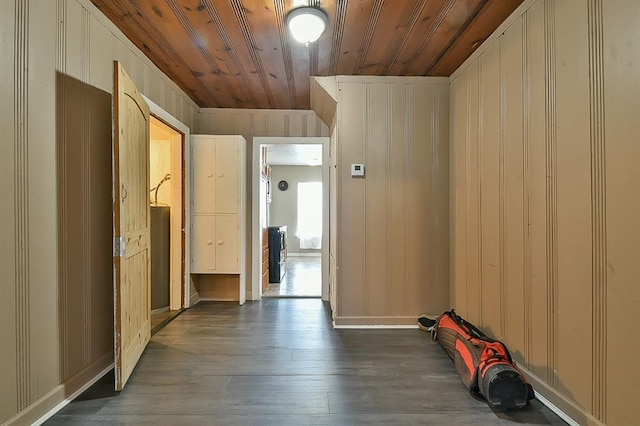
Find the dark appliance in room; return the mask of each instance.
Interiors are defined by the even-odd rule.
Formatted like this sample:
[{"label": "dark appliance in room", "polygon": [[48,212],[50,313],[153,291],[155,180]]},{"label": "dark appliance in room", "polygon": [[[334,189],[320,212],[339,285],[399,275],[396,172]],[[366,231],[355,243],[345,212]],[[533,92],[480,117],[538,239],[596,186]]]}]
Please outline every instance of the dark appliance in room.
[{"label": "dark appliance in room", "polygon": [[268,226],[269,252],[269,281],[272,283],[280,283],[285,275],[286,247],[286,240],[287,226]]}]

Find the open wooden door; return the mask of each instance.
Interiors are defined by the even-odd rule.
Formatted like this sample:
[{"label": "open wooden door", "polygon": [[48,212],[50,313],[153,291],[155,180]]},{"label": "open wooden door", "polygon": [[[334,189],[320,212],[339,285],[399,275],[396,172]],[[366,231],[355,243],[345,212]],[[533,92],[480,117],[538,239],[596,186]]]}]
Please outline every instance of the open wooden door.
[{"label": "open wooden door", "polygon": [[122,390],[150,339],[151,332],[150,321],[150,269],[149,150],[149,107],[121,65],[115,60],[114,65],[114,134],[113,138],[114,250],[114,330],[115,386],[116,390]]}]

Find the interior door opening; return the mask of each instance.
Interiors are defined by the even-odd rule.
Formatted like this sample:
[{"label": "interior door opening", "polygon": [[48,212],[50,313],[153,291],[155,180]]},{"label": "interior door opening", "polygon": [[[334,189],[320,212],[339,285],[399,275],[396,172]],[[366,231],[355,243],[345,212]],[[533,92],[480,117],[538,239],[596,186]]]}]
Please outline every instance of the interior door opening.
[{"label": "interior door opening", "polygon": [[327,184],[326,162],[323,156],[325,147],[320,138],[281,138],[277,141],[259,144],[259,170],[254,175],[260,180],[258,194],[259,200],[259,220],[255,223],[253,232],[258,234],[260,239],[260,264],[259,285],[262,297],[322,297],[326,283],[324,275],[328,239],[323,238],[328,230],[324,227],[328,202],[325,189]]},{"label": "interior door opening", "polygon": [[149,189],[150,193],[151,259],[151,325],[152,335],[182,311],[184,307],[185,278],[185,217],[184,190],[185,186],[184,159],[184,134],[152,115],[150,121],[149,161],[150,165]]}]

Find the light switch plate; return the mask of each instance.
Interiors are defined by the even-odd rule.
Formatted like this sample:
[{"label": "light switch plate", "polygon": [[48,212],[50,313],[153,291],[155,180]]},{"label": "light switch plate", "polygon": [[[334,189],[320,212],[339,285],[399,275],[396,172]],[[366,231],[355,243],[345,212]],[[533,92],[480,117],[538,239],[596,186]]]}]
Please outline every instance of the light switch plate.
[{"label": "light switch plate", "polygon": [[351,176],[354,177],[363,177],[365,174],[365,168],[364,164],[358,163],[360,164],[351,164]]}]

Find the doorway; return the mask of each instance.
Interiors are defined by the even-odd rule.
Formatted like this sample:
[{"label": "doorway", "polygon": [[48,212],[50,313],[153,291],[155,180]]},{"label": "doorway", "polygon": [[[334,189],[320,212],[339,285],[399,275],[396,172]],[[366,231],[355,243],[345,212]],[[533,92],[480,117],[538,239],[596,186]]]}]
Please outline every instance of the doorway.
[{"label": "doorway", "polygon": [[257,262],[253,262],[253,294],[262,297],[322,297],[325,301],[328,296],[328,177],[328,159],[329,137],[256,137],[253,142],[253,192],[252,249]]},{"label": "doorway", "polygon": [[151,276],[151,329],[152,335],[178,315],[184,307],[185,294],[185,236],[184,157],[184,134],[152,114],[150,118],[150,133],[149,150],[150,176],[149,180],[150,200]]}]

